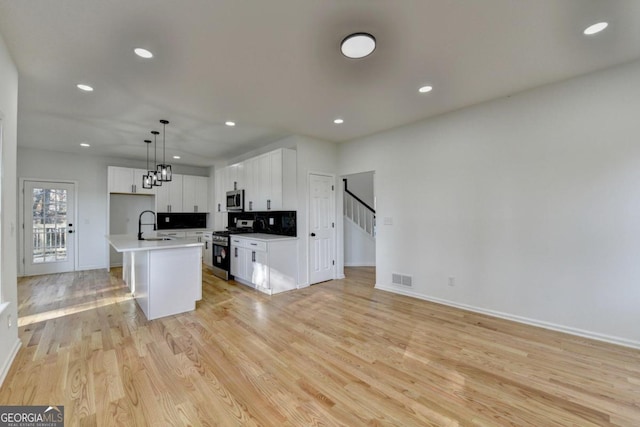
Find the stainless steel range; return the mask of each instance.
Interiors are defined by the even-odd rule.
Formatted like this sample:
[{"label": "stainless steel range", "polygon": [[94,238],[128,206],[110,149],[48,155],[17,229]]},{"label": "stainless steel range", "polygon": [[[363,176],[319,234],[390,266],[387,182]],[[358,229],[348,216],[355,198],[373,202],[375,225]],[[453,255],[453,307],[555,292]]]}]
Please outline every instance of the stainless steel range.
[{"label": "stainless steel range", "polygon": [[230,234],[249,233],[253,232],[254,220],[238,220],[236,226],[237,227],[230,227],[225,231],[214,231],[212,234],[211,239],[213,250],[213,264],[212,271],[214,275],[225,280],[229,280],[230,264]]}]

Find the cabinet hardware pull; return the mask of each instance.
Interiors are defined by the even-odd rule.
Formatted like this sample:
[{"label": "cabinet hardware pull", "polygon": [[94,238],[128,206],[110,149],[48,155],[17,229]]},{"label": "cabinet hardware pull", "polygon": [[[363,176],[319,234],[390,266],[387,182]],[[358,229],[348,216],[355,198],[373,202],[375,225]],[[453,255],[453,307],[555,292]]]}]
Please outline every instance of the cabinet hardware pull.
[{"label": "cabinet hardware pull", "polygon": [[221,205],[222,204],[218,203],[217,210],[219,213],[221,210]]},{"label": "cabinet hardware pull", "polygon": [[256,260],[256,252],[254,251],[252,251],[252,262],[255,262]]},{"label": "cabinet hardware pull", "polygon": [[194,205],[194,212],[197,213],[198,211],[198,206],[196,205]]},{"label": "cabinet hardware pull", "polygon": [[234,255],[236,259],[238,256],[238,249],[236,246],[235,250],[235,254]]},{"label": "cabinet hardware pull", "polygon": [[271,208],[271,200],[268,199],[267,202],[267,209],[270,210]]}]

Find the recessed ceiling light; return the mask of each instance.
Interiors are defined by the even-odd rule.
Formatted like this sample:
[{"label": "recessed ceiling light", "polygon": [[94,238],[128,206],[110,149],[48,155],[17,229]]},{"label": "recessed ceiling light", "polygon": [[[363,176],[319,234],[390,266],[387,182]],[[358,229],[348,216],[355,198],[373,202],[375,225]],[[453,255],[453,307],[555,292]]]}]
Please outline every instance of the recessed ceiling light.
[{"label": "recessed ceiling light", "polygon": [[135,48],[134,51],[136,54],[137,55],[142,58],[148,59],[153,57],[153,55],[149,50],[142,48]]},{"label": "recessed ceiling light", "polygon": [[89,86],[85,84],[77,84],[77,88],[84,91],[90,92],[94,90],[93,87]]},{"label": "recessed ceiling light", "polygon": [[602,31],[609,26],[607,22],[599,22],[588,27],[584,30],[584,34],[587,35],[592,35],[598,33]]},{"label": "recessed ceiling light", "polygon": [[180,159],[181,157],[177,155],[174,155],[173,158],[176,159]]},{"label": "recessed ceiling light", "polygon": [[227,121],[226,120],[225,125],[232,127],[236,125],[236,123],[232,121]]},{"label": "recessed ceiling light", "polygon": [[341,50],[343,55],[349,58],[356,59],[362,58],[368,56],[375,50],[376,44],[376,40],[371,34],[365,33],[355,33],[346,37],[341,44]]},{"label": "recessed ceiling light", "polygon": [[338,118],[333,121],[336,124],[340,124],[344,123],[344,120],[340,118]]},{"label": "recessed ceiling light", "polygon": [[85,147],[90,147],[90,144],[86,143],[80,143],[80,146]]},{"label": "recessed ceiling light", "polygon": [[419,92],[422,93],[427,93],[432,91],[433,87],[428,85],[427,86],[423,86],[419,88]]}]

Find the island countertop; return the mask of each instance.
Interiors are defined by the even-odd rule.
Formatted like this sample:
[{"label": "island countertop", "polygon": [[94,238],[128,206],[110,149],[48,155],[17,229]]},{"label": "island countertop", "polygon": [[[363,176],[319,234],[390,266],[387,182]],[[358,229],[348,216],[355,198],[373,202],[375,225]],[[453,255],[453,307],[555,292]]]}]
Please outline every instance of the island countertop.
[{"label": "island countertop", "polygon": [[[106,238],[113,248],[118,252],[130,252],[168,249],[194,247],[200,247],[204,246],[204,242],[198,242],[196,238],[186,238],[167,240],[138,240],[136,235],[124,234],[119,235],[107,235]],[[146,237],[157,237],[150,234]]]}]

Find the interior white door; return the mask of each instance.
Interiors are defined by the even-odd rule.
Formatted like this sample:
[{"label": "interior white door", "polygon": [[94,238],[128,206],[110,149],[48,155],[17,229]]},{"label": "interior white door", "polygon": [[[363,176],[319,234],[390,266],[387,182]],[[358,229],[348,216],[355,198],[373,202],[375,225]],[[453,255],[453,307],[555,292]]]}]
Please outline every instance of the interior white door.
[{"label": "interior white door", "polygon": [[74,236],[75,212],[75,184],[69,183],[30,181],[24,181],[24,263],[26,275],[50,274],[75,270],[75,240]]},{"label": "interior white door", "polygon": [[334,254],[335,242],[334,176],[310,174],[309,183],[310,206],[309,211],[309,227],[310,231],[309,244],[309,279],[311,284],[327,281],[335,278],[335,258]]}]

